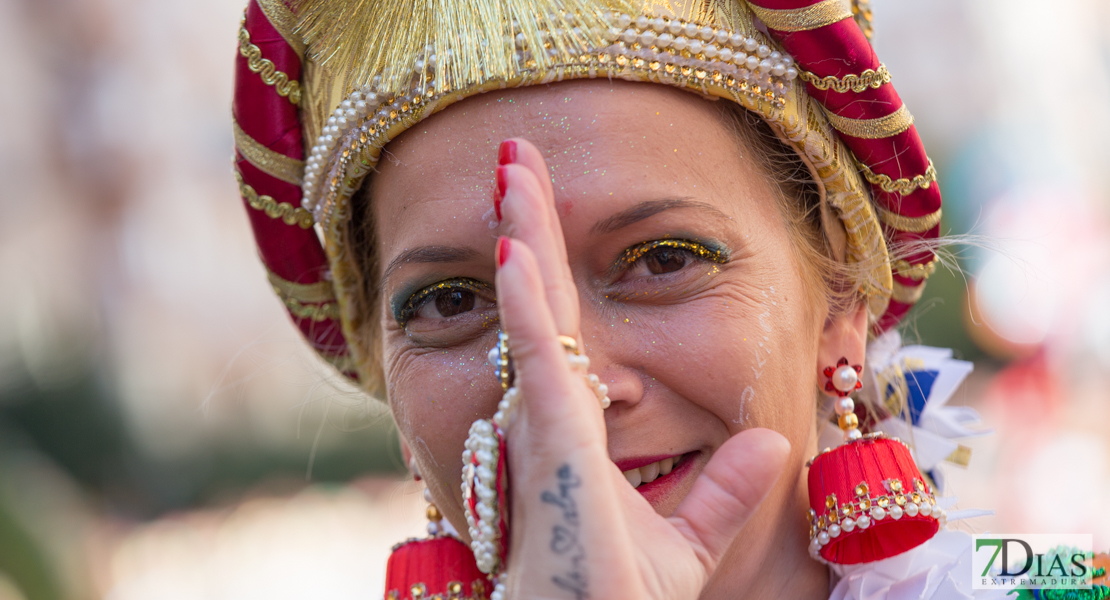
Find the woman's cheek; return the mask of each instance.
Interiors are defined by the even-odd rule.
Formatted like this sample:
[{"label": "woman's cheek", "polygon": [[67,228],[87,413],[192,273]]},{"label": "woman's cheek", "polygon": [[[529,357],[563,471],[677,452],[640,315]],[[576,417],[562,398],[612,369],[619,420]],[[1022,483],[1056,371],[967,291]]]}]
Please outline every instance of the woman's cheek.
[{"label": "woman's cheek", "polygon": [[490,368],[480,365],[468,352],[418,349],[405,349],[388,356],[387,385],[392,392],[389,403],[399,429],[415,453],[421,455],[421,464],[442,467],[448,464],[453,472],[460,459],[468,427],[476,419],[493,414],[499,394],[499,388]]},{"label": "woman's cheek", "polygon": [[747,428],[765,426],[787,433],[796,427],[796,395],[793,383],[811,370],[805,363],[806,352],[797,352],[792,341],[799,334],[801,322],[779,287],[772,285],[761,287],[734,284],[717,287],[717,294],[683,306],[655,325],[653,335],[667,339],[670,348],[681,350],[658,362],[659,378],[678,393],[714,413],[733,434]]},{"label": "woman's cheek", "polygon": [[675,393],[711,412],[732,432],[751,426],[755,399],[759,394],[760,381],[757,328],[752,309],[748,302],[722,295],[715,295],[659,311],[639,324],[639,334],[627,339],[643,359],[645,372]]}]

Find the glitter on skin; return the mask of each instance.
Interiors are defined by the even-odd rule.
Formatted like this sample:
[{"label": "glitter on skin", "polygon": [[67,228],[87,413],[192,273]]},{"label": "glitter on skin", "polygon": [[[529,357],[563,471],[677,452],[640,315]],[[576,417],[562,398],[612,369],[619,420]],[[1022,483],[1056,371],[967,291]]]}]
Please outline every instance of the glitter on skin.
[{"label": "glitter on skin", "polygon": [[661,247],[679,249],[687,251],[702,259],[721,264],[727,263],[729,256],[728,249],[709,248],[702,244],[694,241],[677,239],[664,239],[653,241],[627,249],[618,261],[618,265],[630,266],[651,251]]},{"label": "glitter on skin", "polygon": [[395,312],[395,317],[399,323],[403,325],[416,314],[419,309],[439,292],[446,291],[466,290],[478,294],[493,295],[493,290],[490,285],[470,278],[453,278],[433,284],[422,289],[408,299],[400,309]]}]

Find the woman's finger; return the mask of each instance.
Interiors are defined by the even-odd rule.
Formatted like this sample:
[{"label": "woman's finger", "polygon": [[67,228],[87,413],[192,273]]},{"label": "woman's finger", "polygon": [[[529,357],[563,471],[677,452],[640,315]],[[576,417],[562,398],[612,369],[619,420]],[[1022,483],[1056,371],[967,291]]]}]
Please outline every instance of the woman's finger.
[{"label": "woman's finger", "polygon": [[[554,232],[559,242],[565,242],[560,221],[555,204],[554,192],[550,172],[540,151],[534,144],[522,138],[510,138],[503,141],[499,150],[499,165],[515,164],[522,166],[529,170],[535,177],[539,185],[546,210],[548,219],[552,224]],[[559,247],[559,257],[566,263],[567,256],[565,243]],[[567,269],[569,275],[569,265]]]},{"label": "woman's finger", "polygon": [[718,561],[739,531],[773,487],[782,471],[790,450],[789,442],[780,434],[768,429],[750,429],[733,436],[717,450],[689,493],[669,520],[687,540],[709,574],[715,569]]},{"label": "woman's finger", "polygon": [[545,292],[545,285],[536,253],[521,240],[503,237],[498,240],[497,255],[499,266],[496,279],[499,312],[502,325],[509,338],[520,388],[526,403],[530,421],[543,427],[557,424],[568,431],[581,430],[592,414],[596,422],[589,425],[590,437],[603,425],[597,413],[596,401],[583,382],[570,369],[565,350],[557,339],[558,332]]},{"label": "woman's finger", "polygon": [[565,243],[550,191],[550,183],[546,178],[546,169],[538,150],[531,144],[522,140],[509,140],[515,148],[514,155],[520,161],[503,165],[498,168],[499,190],[503,192],[499,212],[504,233],[530,247],[533,251],[544,287],[544,293],[553,316],[558,334],[577,337],[579,330],[579,303],[576,288],[568,265]]}]

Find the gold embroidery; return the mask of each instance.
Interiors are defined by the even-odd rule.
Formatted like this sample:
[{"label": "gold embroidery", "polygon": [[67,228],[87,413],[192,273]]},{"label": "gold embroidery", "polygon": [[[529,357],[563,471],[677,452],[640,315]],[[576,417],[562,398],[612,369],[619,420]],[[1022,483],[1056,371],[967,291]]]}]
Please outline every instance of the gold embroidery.
[{"label": "gold embroidery", "polygon": [[287,98],[295,105],[299,105],[301,97],[301,91],[299,82],[295,80],[290,80],[287,74],[278,70],[272,61],[261,57],[261,49],[250,43],[250,36],[245,26],[240,28],[239,37],[239,44],[240,54],[248,59],[248,66],[251,71],[259,74],[265,84],[274,86],[279,95]]},{"label": "gold embroidery", "polygon": [[299,318],[308,318],[317,322],[329,319],[339,320],[339,310],[336,303],[332,302],[321,304],[306,304],[292,298],[282,298],[283,302],[291,314]]},{"label": "gold embroidery", "polygon": [[907,277],[916,281],[921,281],[926,279],[934,273],[939,259],[935,257],[927,263],[912,264],[905,260],[899,260],[894,263],[893,268],[896,273],[902,276]]},{"label": "gold embroidery", "polygon": [[258,5],[273,26],[303,61],[305,50],[305,44],[302,38],[294,32],[297,25],[297,18],[287,6],[283,0],[257,0]]},{"label": "gold embroidery", "polygon": [[852,17],[852,11],[840,0],[825,0],[804,8],[775,10],[759,7],[753,3],[749,3],[758,18],[768,27],[775,30],[786,32],[792,32],[812,30],[832,24]]},{"label": "gold embroidery", "polygon": [[914,286],[907,286],[902,284],[897,281],[893,281],[893,292],[891,296],[892,300],[906,304],[914,304],[919,300],[923,293],[925,287],[924,283]]},{"label": "gold embroidery", "polygon": [[963,467],[967,467],[970,461],[972,450],[971,448],[963,445],[958,445],[960,446],[944,459],[947,461]]},{"label": "gold embroidery", "polygon": [[832,90],[839,93],[845,93],[849,91],[860,93],[869,88],[876,89],[891,81],[891,76],[885,65],[880,64],[877,70],[869,69],[858,75],[850,74],[840,78],[833,76],[820,77],[804,70],[799,73],[799,78],[811,84],[816,88],[823,91]]},{"label": "gold embroidery", "polygon": [[310,284],[296,283],[282,278],[271,271],[267,270],[267,277],[277,295],[282,298],[291,298],[303,303],[315,303],[334,302],[336,298],[332,285],[328,280]]},{"label": "gold embroidery", "polygon": [[870,0],[852,0],[852,12],[854,19],[869,42],[873,36],[872,10],[870,4]]},{"label": "gold embroidery", "polygon": [[913,124],[913,117],[904,104],[899,109],[886,116],[874,119],[854,119],[843,117],[827,111],[830,124],[840,132],[853,137],[864,139],[880,139],[896,135],[905,131]]},{"label": "gold embroidery", "polygon": [[879,389],[883,391],[883,403],[891,415],[901,415],[906,404],[906,400],[909,396],[908,386],[902,365],[896,363],[889,366],[877,375]]},{"label": "gold embroidery", "polygon": [[894,181],[887,175],[874,173],[867,165],[860,163],[861,171],[867,181],[874,185],[878,185],[884,192],[891,193],[897,192],[904,196],[908,195],[919,189],[929,189],[936,180],[937,176],[936,170],[930,158],[924,175],[917,175],[912,178],[900,178]]},{"label": "gold embroidery", "polygon": [[266,215],[272,218],[281,218],[287,225],[297,225],[304,229],[310,229],[313,225],[313,218],[311,212],[299,207],[295,207],[288,203],[279,203],[269,195],[260,195],[248,184],[242,178],[241,174],[235,169],[236,178],[239,184],[241,194],[251,208],[263,211]]},{"label": "gold embroidery", "polygon": [[233,131],[235,143],[239,151],[249,162],[262,171],[276,178],[299,187],[302,183],[304,168],[304,162],[290,157],[270,149],[248,135],[233,118]]},{"label": "gold embroidery", "polygon": [[884,223],[901,231],[916,233],[923,233],[932,229],[940,222],[943,210],[939,209],[933,213],[919,217],[907,217],[886,209],[877,205],[879,219]]}]

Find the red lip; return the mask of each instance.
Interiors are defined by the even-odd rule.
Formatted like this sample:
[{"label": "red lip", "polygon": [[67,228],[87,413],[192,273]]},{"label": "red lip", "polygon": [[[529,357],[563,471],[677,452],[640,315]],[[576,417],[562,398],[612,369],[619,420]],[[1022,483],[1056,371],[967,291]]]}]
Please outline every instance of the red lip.
[{"label": "red lip", "polygon": [[661,461],[667,458],[679,459],[683,454],[677,455],[663,455],[643,457],[638,457],[626,459],[619,461],[613,461],[621,472],[649,465],[653,463]]},{"label": "red lip", "polygon": [[659,507],[674,491],[680,487],[683,481],[694,473],[696,453],[690,453],[681,455],[675,459],[677,463],[669,474],[660,476],[651,482],[642,484],[635,489],[640,494],[654,507]]}]

